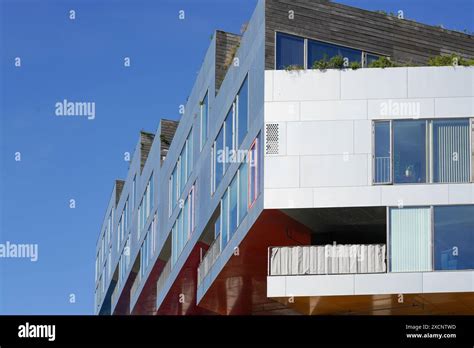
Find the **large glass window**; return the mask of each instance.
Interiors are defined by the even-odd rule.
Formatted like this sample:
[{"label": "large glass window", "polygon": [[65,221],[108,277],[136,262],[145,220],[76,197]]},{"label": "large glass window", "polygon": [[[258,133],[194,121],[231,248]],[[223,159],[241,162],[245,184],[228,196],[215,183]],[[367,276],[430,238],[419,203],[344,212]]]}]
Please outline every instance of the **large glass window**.
[{"label": "large glass window", "polygon": [[249,184],[248,165],[248,157],[241,165],[239,172],[239,224],[243,220],[247,213],[248,205],[248,188]]},{"label": "large glass window", "polygon": [[238,222],[238,207],[237,203],[238,197],[238,187],[237,174],[233,179],[230,185],[229,190],[230,197],[229,200],[229,239],[230,239],[237,228]]},{"label": "large glass window", "polygon": [[201,100],[200,109],[200,116],[201,114],[200,121],[201,134],[200,139],[200,149],[201,151],[207,139],[208,135],[209,128],[208,117],[209,108],[208,105],[208,93],[206,93],[206,94],[202,101]]},{"label": "large glass window", "polygon": [[178,257],[181,253],[189,238],[194,229],[194,219],[195,211],[194,198],[195,186],[193,186],[190,191],[183,204],[182,208],[172,229],[172,261],[174,264]]},{"label": "large glass window", "polygon": [[446,206],[434,207],[434,262],[436,270],[445,270],[474,269],[474,205],[464,206]]},{"label": "large glass window", "polygon": [[256,139],[252,145],[250,149],[249,156],[250,154],[249,167],[249,206],[251,206],[256,200],[258,196],[258,175],[259,169],[258,171],[259,166],[258,161],[258,139]]},{"label": "large glass window", "polygon": [[229,222],[228,205],[229,207],[228,200],[228,191],[227,189],[221,201],[221,249],[222,251],[227,244],[228,240],[228,228]]},{"label": "large glass window", "polygon": [[404,121],[393,121],[394,150],[394,183],[422,183],[426,182],[427,163],[426,142],[426,120],[412,120]]},{"label": "large glass window", "polygon": [[390,208],[390,242],[391,272],[413,272],[430,271],[432,268],[431,259],[432,261],[431,248],[431,216],[429,207],[417,208],[404,208]]},{"label": "large glass window", "polygon": [[213,153],[214,157],[214,169],[215,173],[214,184],[214,191],[216,190],[220,183],[223,177],[224,169],[224,156],[223,152],[224,142],[224,135],[223,128],[221,128],[216,139]]},{"label": "large glass window", "polygon": [[312,67],[315,61],[318,61],[322,59],[328,60],[336,56],[341,56],[347,61],[348,65],[353,62],[361,63],[362,57],[362,51],[354,49],[332,44],[322,42],[313,40],[308,40],[308,67]]},{"label": "large glass window", "polygon": [[374,141],[375,145],[374,164],[374,183],[387,183],[391,182],[391,169],[390,162],[391,164],[390,151],[391,151],[390,146],[391,142],[390,135],[390,122],[389,121],[385,122],[376,122],[374,125]]},{"label": "large glass window", "polygon": [[227,115],[225,122],[225,139],[224,137],[225,145],[225,156],[223,157],[224,161],[224,172],[226,171],[229,166],[228,160],[228,156],[230,156],[231,152],[231,151],[235,149],[235,143],[234,138],[235,140],[234,123],[234,104],[233,104]]},{"label": "large glass window", "polygon": [[299,37],[281,33],[276,33],[276,69],[281,70],[286,68],[290,66],[300,66],[302,69],[304,66],[304,39]]},{"label": "large glass window", "polygon": [[248,110],[249,106],[248,101],[248,78],[246,77],[244,81],[238,94],[238,103],[237,112],[238,116],[237,120],[238,126],[237,124],[238,132],[238,143],[237,148],[240,148],[240,146],[247,133],[248,129],[248,119],[249,115]]},{"label": "large glass window", "polygon": [[470,178],[470,150],[469,119],[453,119],[451,120],[433,120],[433,181],[442,183],[455,182],[469,182]]}]

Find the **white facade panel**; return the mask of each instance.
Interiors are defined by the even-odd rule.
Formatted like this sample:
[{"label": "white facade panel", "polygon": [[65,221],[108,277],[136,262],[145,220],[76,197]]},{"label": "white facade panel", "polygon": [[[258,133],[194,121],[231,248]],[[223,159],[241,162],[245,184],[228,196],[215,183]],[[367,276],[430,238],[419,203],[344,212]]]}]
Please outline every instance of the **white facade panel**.
[{"label": "white facade panel", "polygon": [[294,276],[286,277],[286,296],[307,296],[308,294],[319,294],[319,296],[339,295],[352,294],[354,285],[353,275],[336,274],[338,275],[323,275],[311,276]]},{"label": "white facade panel", "polygon": [[408,98],[439,97],[472,97],[474,88],[474,69],[463,67],[419,67],[417,68],[408,68]]},{"label": "white facade panel", "polygon": [[264,199],[264,208],[267,209],[300,208],[310,208],[314,206],[313,201],[313,189],[309,188],[306,189],[302,188],[284,188],[282,189],[266,189]]},{"label": "white facade panel", "polygon": [[416,272],[394,273],[356,274],[284,276],[267,276],[267,297],[312,296],[350,296],[354,295],[415,294],[474,292],[474,271],[440,271],[436,272]]},{"label": "white facade panel", "polygon": [[266,120],[268,122],[299,121],[300,117],[300,102],[265,102],[265,111],[268,116]]},{"label": "white facade panel", "polygon": [[449,204],[470,204],[474,203],[473,197],[472,196],[472,192],[474,185],[470,184],[449,184]]},{"label": "white facade panel", "polygon": [[367,102],[364,100],[332,100],[328,101],[301,101],[301,121],[323,121],[344,120],[367,119]]},{"label": "white facade panel", "polygon": [[435,98],[435,116],[443,118],[446,117],[474,117],[474,97],[459,97],[457,98]]},{"label": "white facade panel", "polygon": [[393,98],[407,98],[407,83],[406,85],[407,72],[407,68],[388,68],[384,69],[378,68],[373,69],[345,70],[341,71],[341,99],[370,99]]},{"label": "white facade panel", "polygon": [[291,101],[314,100],[328,100],[339,99],[340,95],[340,71],[336,70],[330,70],[323,72],[313,70],[289,71],[280,70],[282,71],[275,71],[273,77],[273,101]]},{"label": "white facade panel", "polygon": [[444,184],[425,184],[421,185],[417,184],[406,184],[404,185],[396,185],[382,186],[382,205],[393,206],[425,205],[447,204],[449,201],[449,186]]},{"label": "white facade panel", "polygon": [[353,125],[354,133],[353,137],[354,143],[354,153],[363,154],[372,154],[372,122],[368,120],[355,120]]},{"label": "white facade panel", "polygon": [[264,100],[265,102],[269,101],[273,101],[273,71],[267,70],[265,73],[264,96]]},{"label": "white facade panel", "polygon": [[343,154],[348,154],[353,153],[353,147],[354,143],[353,134],[353,121],[309,121],[305,122],[291,122],[287,123],[287,154],[290,155]]},{"label": "white facade panel", "polygon": [[319,188],[313,188],[313,194],[314,196],[313,201],[315,207],[336,207],[359,206],[381,206],[381,187],[373,186],[375,187],[341,187]]},{"label": "white facade panel", "polygon": [[300,184],[299,175],[300,177],[299,166],[300,157],[296,156],[267,156],[265,159],[265,163],[264,182],[265,188],[271,188],[284,187],[288,188],[295,187],[299,187]]},{"label": "white facade panel", "polygon": [[346,155],[331,155],[309,156],[301,156],[300,169],[301,187],[323,187],[346,186],[367,186],[368,170],[367,159],[366,155]]},{"label": "white facade panel", "polygon": [[[423,289],[425,293],[453,292],[470,292],[474,291],[473,280],[474,272],[470,271],[456,271],[454,272],[441,272],[423,273]],[[441,277],[439,273],[442,273]]]}]

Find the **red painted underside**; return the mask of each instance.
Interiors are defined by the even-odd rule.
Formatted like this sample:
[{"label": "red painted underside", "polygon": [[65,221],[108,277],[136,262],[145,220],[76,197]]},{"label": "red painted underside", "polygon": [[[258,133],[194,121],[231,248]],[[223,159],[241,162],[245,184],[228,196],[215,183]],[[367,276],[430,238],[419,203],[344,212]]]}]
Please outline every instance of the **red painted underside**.
[{"label": "red painted underside", "polygon": [[307,227],[292,219],[278,210],[265,210],[260,216],[240,245],[238,255],[234,254],[229,260],[200,302],[198,306],[223,315],[269,314],[273,312],[281,314],[285,307],[266,297],[267,290],[266,283],[268,260],[268,246],[277,246],[310,245],[310,231]]},{"label": "red painted underside", "polygon": [[137,315],[152,315],[155,313],[157,292],[157,282],[160,275],[166,263],[162,260],[158,259],[148,277],[146,282],[136,303],[132,311],[132,314]]},{"label": "red painted underside", "polygon": [[208,245],[198,241],[194,247],[184,265],[181,269],[176,279],[157,312],[155,313],[158,315],[192,315],[215,314],[203,308],[197,307],[196,302],[197,269],[201,258],[201,248],[202,250],[203,256],[209,247]]},{"label": "red painted underside", "polygon": [[[239,247],[238,252],[231,257],[198,305],[196,303],[197,268],[200,261],[200,248],[207,250],[208,246],[199,242],[194,248],[172,287],[157,312],[158,315],[184,315],[217,314],[229,315],[238,314],[266,314],[288,311],[286,307],[266,297],[266,286],[268,246],[279,246],[306,245],[310,244],[310,232],[308,228],[277,210],[267,210],[262,213]],[[184,294],[184,298],[179,296]]]}]

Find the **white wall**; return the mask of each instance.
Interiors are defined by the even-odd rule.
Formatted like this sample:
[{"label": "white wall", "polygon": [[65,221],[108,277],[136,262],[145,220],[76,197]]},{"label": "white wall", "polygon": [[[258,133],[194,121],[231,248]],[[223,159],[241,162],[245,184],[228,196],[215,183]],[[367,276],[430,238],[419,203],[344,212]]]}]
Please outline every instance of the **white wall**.
[{"label": "white wall", "polygon": [[[372,186],[372,120],[379,119],[469,117],[474,117],[474,68],[458,67],[412,67],[406,68],[344,70],[329,70],[322,72],[317,70],[295,71],[265,71],[265,123],[278,123],[280,127],[279,154],[264,157],[264,209],[353,206],[455,204],[474,203],[474,184],[428,184]],[[383,107],[391,103],[412,103],[404,105],[416,105],[415,115],[398,115],[393,112],[384,113]]]}]

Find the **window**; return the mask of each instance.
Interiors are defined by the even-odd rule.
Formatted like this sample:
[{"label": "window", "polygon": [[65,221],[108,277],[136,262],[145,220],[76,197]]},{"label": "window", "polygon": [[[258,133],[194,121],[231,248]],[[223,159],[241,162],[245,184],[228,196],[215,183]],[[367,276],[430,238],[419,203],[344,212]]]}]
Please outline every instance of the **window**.
[{"label": "window", "polygon": [[150,233],[148,233],[144,240],[140,249],[140,274],[142,278],[143,278],[148,268],[150,259]]},{"label": "window", "polygon": [[132,186],[132,212],[135,208],[136,204],[136,174],[133,179]]},{"label": "window", "polygon": [[225,133],[224,140],[225,144],[224,149],[224,156],[222,156],[224,168],[224,173],[226,172],[229,166],[228,155],[232,154],[232,150],[236,149],[235,148],[234,115],[235,105],[233,104],[228,113],[226,118],[224,122]]},{"label": "window", "polygon": [[470,178],[470,150],[469,119],[454,119],[452,120],[433,120],[433,181],[441,183],[458,182],[469,182]]},{"label": "window", "polygon": [[258,146],[258,139],[256,139],[252,145],[249,153],[250,157],[249,164],[249,185],[248,183],[249,191],[249,207],[251,207],[256,200],[258,196],[258,166],[259,168],[258,159],[258,154],[257,150]]},{"label": "window", "polygon": [[138,240],[141,234],[141,230],[145,228],[146,223],[151,212],[153,207],[153,192],[154,188],[153,179],[153,173],[152,173],[148,182],[144,193],[138,208],[138,230],[137,228]]},{"label": "window", "polygon": [[429,207],[424,207],[420,208],[390,208],[390,242],[391,272],[413,272],[430,271],[432,268],[431,262],[432,258],[431,253],[431,216]]},{"label": "window", "polygon": [[390,155],[391,151],[390,138],[390,122],[388,121],[386,122],[376,122],[374,125],[374,145],[375,149],[374,158],[374,183],[391,183],[391,176]]},{"label": "window", "polygon": [[380,56],[371,54],[366,54],[366,59],[365,64],[364,66],[368,67],[372,63],[380,58]]},{"label": "window", "polygon": [[249,182],[248,161],[248,156],[241,165],[239,171],[239,199],[238,203],[239,207],[239,225],[247,214],[248,204],[248,196],[249,198],[248,191]]},{"label": "window", "polygon": [[177,201],[178,193],[178,181],[177,174],[178,176],[178,171],[177,169],[178,165],[176,164],[173,170],[172,174],[170,178],[170,208],[169,215],[171,216],[173,210],[176,205]]},{"label": "window", "polygon": [[176,165],[172,173],[169,181],[170,183],[170,210],[169,215],[171,215],[176,206],[177,201],[183,191],[190,176],[192,172],[193,166],[193,131],[191,130],[186,140],[179,157]]},{"label": "window", "polygon": [[444,206],[434,207],[434,266],[435,270],[451,270],[474,269],[474,205],[464,206]]},{"label": "window", "polygon": [[238,206],[237,202],[238,198],[238,185],[237,174],[233,179],[230,185],[229,190],[229,240],[231,239],[238,226]]},{"label": "window", "polygon": [[180,212],[172,229],[172,259],[173,265],[176,261],[184,248],[191,235],[194,230],[194,217],[195,215],[194,208],[195,210],[194,199],[195,186],[193,186],[190,191],[183,204],[183,206]]},{"label": "window", "polygon": [[158,224],[157,219],[157,214],[155,214],[152,223],[152,227],[151,236],[152,234],[151,245],[152,254],[153,256],[156,251],[157,241]]},{"label": "window", "polygon": [[205,96],[202,101],[200,105],[200,127],[201,131],[200,142],[200,149],[201,151],[207,139],[209,130],[208,115],[209,111],[208,100],[208,93],[206,92]]},{"label": "window", "polygon": [[281,70],[286,68],[290,66],[297,66],[304,67],[304,53],[305,39],[295,36],[281,33],[276,33],[276,69]]},{"label": "window", "polygon": [[348,66],[353,62],[361,63],[362,57],[362,51],[354,49],[332,44],[312,40],[308,40],[308,67],[310,68],[313,66],[314,62],[323,59],[329,60],[333,57],[338,56],[342,56],[347,62]]},{"label": "window", "polygon": [[458,183],[469,182],[471,174],[469,119],[441,119],[439,120],[408,120],[376,121],[373,126],[374,130],[373,179],[374,183]]},{"label": "window", "polygon": [[394,147],[394,183],[422,183],[426,182],[427,161],[426,152],[426,120],[411,120],[407,121],[393,121]]},{"label": "window", "polygon": [[221,231],[221,217],[219,216],[216,221],[214,225],[214,239],[216,239],[220,237]]},{"label": "window", "polygon": [[224,195],[221,201],[221,249],[222,251],[227,244],[228,240],[228,228],[229,214],[228,209],[229,203],[228,190],[226,190]]},{"label": "window", "polygon": [[238,135],[237,148],[241,148],[240,147],[248,131],[249,119],[249,115],[248,108],[249,110],[248,95],[248,77],[246,77],[239,91],[237,99],[237,123]]},{"label": "window", "polygon": [[223,151],[224,143],[224,132],[222,127],[219,132],[213,147],[214,166],[213,167],[213,176],[214,176],[212,184],[213,184],[213,193],[217,189],[223,177],[224,169]]}]

